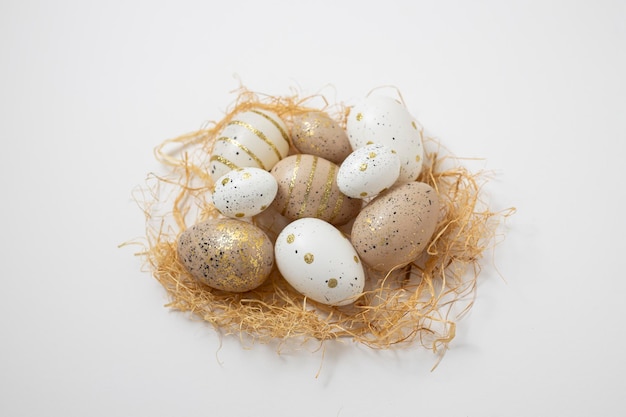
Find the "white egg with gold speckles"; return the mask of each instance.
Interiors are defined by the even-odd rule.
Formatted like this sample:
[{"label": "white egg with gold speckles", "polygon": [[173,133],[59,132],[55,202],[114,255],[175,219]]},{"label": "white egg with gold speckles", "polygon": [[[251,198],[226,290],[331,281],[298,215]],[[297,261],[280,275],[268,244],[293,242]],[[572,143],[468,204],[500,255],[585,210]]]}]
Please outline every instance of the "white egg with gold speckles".
[{"label": "white egg with gold speckles", "polygon": [[310,299],[330,306],[341,306],[353,303],[363,293],[365,282],[365,273],[361,262],[356,251],[347,237],[331,224],[316,218],[303,218],[294,221],[285,227],[278,236],[275,245],[275,261],[280,272],[287,282],[296,290]]},{"label": "white egg with gold speckles", "polygon": [[381,144],[371,144],[355,150],[346,158],[340,167],[337,174],[337,183],[338,187],[343,194],[353,198],[364,198],[373,197],[391,187],[399,177],[401,165],[400,159],[396,152],[388,146]]},{"label": "white egg with gold speckles", "polygon": [[233,170],[224,175],[217,180],[212,196],[212,200],[215,207],[225,216],[235,218],[250,217],[258,214],[265,210],[273,201],[277,193],[278,187],[277,181],[269,172],[259,168],[249,167]]},{"label": "white egg with gold speckles", "polygon": [[396,151],[401,161],[401,170],[399,178],[400,182],[415,181],[421,172],[424,154],[421,133],[415,120],[403,104],[389,97],[373,95],[369,96],[352,107],[346,122],[346,130],[353,150],[375,143],[384,144]]}]

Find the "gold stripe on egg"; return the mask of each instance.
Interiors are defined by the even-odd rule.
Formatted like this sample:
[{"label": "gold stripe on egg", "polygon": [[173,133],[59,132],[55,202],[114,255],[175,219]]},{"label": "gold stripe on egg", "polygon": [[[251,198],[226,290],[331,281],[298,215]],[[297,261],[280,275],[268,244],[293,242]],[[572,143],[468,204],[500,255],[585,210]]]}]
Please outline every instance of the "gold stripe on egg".
[{"label": "gold stripe on egg", "polygon": [[290,202],[293,190],[294,189],[296,180],[300,165],[301,159],[301,154],[297,154],[294,166],[292,177],[289,184],[288,193],[286,197],[285,205],[282,211],[281,210],[281,215],[285,215]]},{"label": "gold stripe on egg", "polygon": [[331,223],[337,216],[341,210],[344,200],[346,196],[342,194],[340,194],[336,201],[332,214],[329,220],[327,220]]},{"label": "gold stripe on egg", "polygon": [[272,142],[266,137],[264,133],[255,128],[251,125],[245,122],[238,120],[234,120],[227,124],[230,125],[238,125],[243,127],[247,129],[253,133],[271,147],[274,152],[280,161],[282,157],[279,151],[276,147],[273,142]]},{"label": "gold stripe on egg", "polygon": [[336,165],[332,164],[330,168],[327,177],[321,201],[316,214],[316,218],[322,218],[323,213],[325,212],[328,207],[329,200],[332,189],[333,182],[335,178]]},{"label": "gold stripe on egg", "polygon": [[280,131],[281,135],[286,142],[290,143],[288,134],[285,131],[280,125],[277,121],[268,115],[260,111],[252,109],[250,111],[263,117],[269,121]]},{"label": "gold stripe on egg", "polygon": [[267,170],[265,166],[261,160],[254,152],[244,145],[237,141],[229,137],[220,137],[216,141],[226,142],[240,149],[251,157],[258,165],[261,169]]},{"label": "gold stripe on egg", "polygon": [[220,155],[214,155],[210,158],[210,162],[214,161],[218,161],[232,170],[239,168],[238,166],[231,161],[225,158]]},{"label": "gold stripe on egg", "polygon": [[318,157],[314,156],[310,172],[307,180],[305,193],[301,207],[299,212],[297,218],[300,218],[305,212],[314,177],[318,161]]}]

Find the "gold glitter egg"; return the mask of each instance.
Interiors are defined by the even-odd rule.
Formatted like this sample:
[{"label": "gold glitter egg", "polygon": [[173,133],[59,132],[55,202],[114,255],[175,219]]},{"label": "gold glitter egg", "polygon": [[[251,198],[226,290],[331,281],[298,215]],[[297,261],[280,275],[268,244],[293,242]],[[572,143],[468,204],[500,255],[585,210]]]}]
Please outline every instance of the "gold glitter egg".
[{"label": "gold glitter egg", "polygon": [[192,226],[184,231],[177,240],[177,252],[179,260],[190,274],[197,280],[215,289],[231,292],[245,292],[256,288],[266,280],[272,269],[274,262],[274,255],[272,242],[260,228],[244,221],[229,218],[208,220]]}]

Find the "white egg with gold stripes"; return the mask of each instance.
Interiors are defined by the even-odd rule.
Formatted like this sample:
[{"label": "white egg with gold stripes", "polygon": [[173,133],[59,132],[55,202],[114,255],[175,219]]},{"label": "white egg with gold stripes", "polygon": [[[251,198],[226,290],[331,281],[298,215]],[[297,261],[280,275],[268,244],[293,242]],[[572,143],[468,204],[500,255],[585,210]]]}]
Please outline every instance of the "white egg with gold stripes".
[{"label": "white egg with gold stripes", "polygon": [[216,138],[210,160],[210,175],[215,182],[225,174],[234,169],[246,167],[254,167],[269,171],[277,162],[286,157],[289,151],[289,141],[288,130],[285,124],[278,115],[268,110],[252,109],[237,114],[230,120]]}]

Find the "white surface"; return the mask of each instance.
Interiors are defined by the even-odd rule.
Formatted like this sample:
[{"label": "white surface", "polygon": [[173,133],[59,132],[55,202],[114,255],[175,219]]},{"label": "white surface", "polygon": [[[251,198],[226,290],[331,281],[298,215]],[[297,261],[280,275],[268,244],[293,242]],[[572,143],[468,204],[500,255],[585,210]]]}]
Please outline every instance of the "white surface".
[{"label": "white surface", "polygon": [[[2,295],[0,306],[0,416],[262,415],[361,416],[437,415],[442,416],[617,416],[626,414],[623,321],[625,314],[623,179],[626,108],[626,6],[622,1],[438,2],[217,2],[8,1],[0,3],[0,134],[5,147],[0,154]],[[151,151],[160,141],[197,129],[207,120],[220,118],[238,86],[234,73],[252,90],[280,96],[294,87],[311,94],[323,88],[331,100],[352,102],[380,85],[396,85],[421,124],[459,156],[485,158],[472,164],[496,173],[486,189],[494,209],[518,207],[493,258],[506,283],[487,258],[474,309],[458,324],[458,335],[440,366],[432,373],[433,355],[418,349],[380,353],[355,345],[328,346],[322,363],[320,352],[277,355],[273,347],[261,345],[245,350],[234,337],[220,341],[210,327],[164,308],[165,294],[133,255],[134,247],[116,248],[119,243],[143,235],[143,216],[129,194],[152,171],[160,171]]]}]

